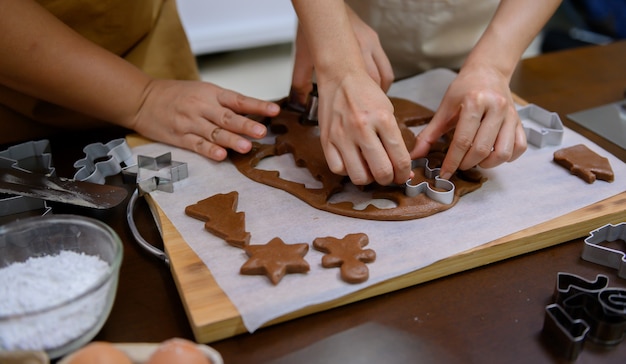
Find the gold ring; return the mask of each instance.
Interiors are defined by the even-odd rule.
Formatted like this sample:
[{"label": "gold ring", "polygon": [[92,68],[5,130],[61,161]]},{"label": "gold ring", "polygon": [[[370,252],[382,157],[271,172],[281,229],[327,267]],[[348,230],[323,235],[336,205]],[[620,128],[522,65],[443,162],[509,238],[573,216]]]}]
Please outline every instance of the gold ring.
[{"label": "gold ring", "polygon": [[215,128],[214,128],[210,136],[210,140],[212,143],[216,143],[216,139],[217,135],[222,129],[223,128],[217,127]]}]

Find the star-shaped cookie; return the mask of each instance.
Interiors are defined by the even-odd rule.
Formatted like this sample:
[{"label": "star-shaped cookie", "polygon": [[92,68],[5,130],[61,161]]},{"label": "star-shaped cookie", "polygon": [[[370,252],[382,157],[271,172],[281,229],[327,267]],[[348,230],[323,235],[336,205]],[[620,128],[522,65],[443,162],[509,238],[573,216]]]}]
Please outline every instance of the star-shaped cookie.
[{"label": "star-shaped cookie", "polygon": [[369,277],[369,270],[365,263],[373,262],[376,257],[375,251],[368,249],[361,249],[368,244],[369,240],[367,235],[363,233],[347,234],[343,239],[331,237],[316,238],[313,243],[314,248],[327,254],[322,259],[322,266],[326,268],[340,267],[341,274],[341,278],[348,283],[360,283],[366,281]]},{"label": "star-shaped cookie", "polygon": [[248,245],[244,249],[249,258],[240,269],[240,273],[246,275],[266,275],[274,285],[278,284],[285,274],[294,273],[306,273],[310,269],[309,264],[302,258],[307,254],[309,247],[308,243],[285,244],[280,238],[276,237],[266,244],[262,245]]}]

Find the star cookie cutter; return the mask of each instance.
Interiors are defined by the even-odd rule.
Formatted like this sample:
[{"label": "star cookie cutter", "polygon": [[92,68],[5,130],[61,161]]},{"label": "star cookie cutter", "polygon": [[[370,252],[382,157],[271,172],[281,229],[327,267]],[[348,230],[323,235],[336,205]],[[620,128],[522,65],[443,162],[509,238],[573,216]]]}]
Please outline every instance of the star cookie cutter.
[{"label": "star cookie cutter", "polygon": [[608,286],[608,277],[599,273],[593,282],[573,274],[560,272],[557,276],[557,282],[554,293],[554,303],[546,306],[543,330],[544,338],[550,342],[550,348],[569,360],[575,360],[583,347],[585,340],[589,340],[604,346],[614,346],[623,341],[626,331],[626,289],[620,288],[612,288]]},{"label": "star cookie cutter", "polygon": [[611,242],[619,240],[626,241],[626,223],[621,223],[617,225],[608,224],[590,232],[590,234],[584,241],[584,245],[582,255],[582,259],[594,263],[619,270],[618,271],[618,276],[626,279],[626,253],[623,251],[612,249],[602,245],[603,242]]},{"label": "star cookie cutter", "polygon": [[149,193],[156,190],[173,193],[173,183],[179,181],[188,177],[188,167],[187,163],[175,161],[172,160],[171,152],[167,152],[155,157],[140,155],[137,156],[137,165],[124,171],[125,178],[133,178],[137,184],[140,194]]},{"label": "star cookie cutter", "polygon": [[419,168],[423,168],[426,179],[427,178],[435,180],[435,188],[432,188],[428,181],[424,181],[412,186],[410,178],[405,185],[405,194],[410,197],[413,197],[423,193],[431,199],[444,204],[451,204],[454,199],[455,186],[451,181],[439,177],[440,168],[431,169],[428,165],[428,158],[420,158],[412,161],[411,169]]},{"label": "star cookie cutter", "polygon": [[564,131],[564,126],[558,114],[554,112],[550,112],[533,104],[529,104],[519,109],[518,113],[523,125],[526,135],[528,143],[540,148],[548,145],[553,146],[557,146],[561,144]]},{"label": "star cookie cutter", "polygon": [[[134,211],[136,203],[139,197],[156,190],[160,190],[166,192],[173,192],[174,182],[177,182],[188,177],[188,164],[183,162],[172,161],[171,152],[167,152],[156,157],[137,155],[137,164],[124,170],[122,175],[126,181],[132,179],[137,186],[130,199],[127,206],[126,217],[133,236],[141,248],[169,265],[170,261],[165,251],[158,249],[143,238],[138,229],[134,220]],[[149,177],[144,176],[147,173]]]},{"label": "star cookie cutter", "polygon": [[[40,173],[49,176],[53,176],[57,173],[53,166],[49,140],[43,139],[44,140],[26,142],[12,146],[0,152],[0,167],[16,169],[31,173]],[[12,215],[27,214],[47,215],[52,209],[45,200],[25,196],[9,195],[0,196],[0,217]]]},{"label": "star cookie cutter", "polygon": [[74,167],[78,169],[74,176],[75,180],[85,181],[100,184],[104,184],[106,177],[120,173],[123,169],[134,164],[131,149],[123,138],[112,140],[106,144],[100,143],[91,143],[82,149],[85,154],[85,158],[79,160],[74,163]]}]

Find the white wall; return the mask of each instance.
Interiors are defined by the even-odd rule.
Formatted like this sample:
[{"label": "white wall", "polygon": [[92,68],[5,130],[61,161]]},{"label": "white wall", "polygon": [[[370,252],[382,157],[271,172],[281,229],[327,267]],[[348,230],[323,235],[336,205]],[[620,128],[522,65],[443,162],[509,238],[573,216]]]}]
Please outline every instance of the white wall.
[{"label": "white wall", "polygon": [[293,40],[297,22],[295,13],[289,0],[178,0],[178,6],[180,15],[194,54],[198,55],[289,42]]}]

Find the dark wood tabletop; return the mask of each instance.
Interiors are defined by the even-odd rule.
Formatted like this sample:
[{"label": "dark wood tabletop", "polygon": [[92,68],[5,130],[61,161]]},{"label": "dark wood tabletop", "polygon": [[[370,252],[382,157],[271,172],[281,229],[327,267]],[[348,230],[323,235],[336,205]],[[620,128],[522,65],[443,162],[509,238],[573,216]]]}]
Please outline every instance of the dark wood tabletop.
[{"label": "dark wood tabletop", "polygon": [[[540,338],[546,305],[550,304],[558,272],[567,272],[592,280],[599,273],[607,275],[611,286],[626,288],[626,279],[619,278],[615,270],[581,260],[582,239],[576,239],[553,247],[333,309],[209,344],[221,353],[226,363],[375,363],[540,363],[561,361]],[[135,242],[126,222],[125,206],[98,213],[65,206],[53,206],[55,213],[77,213],[101,218],[117,231],[124,243],[124,257],[115,304],[108,320],[96,339],[114,342],[159,342],[172,337],[194,338],[172,277],[167,266],[141,249]],[[625,162],[626,151],[567,120],[566,114],[623,99],[626,86],[626,41],[609,45],[576,49],[543,55],[521,61],[512,81],[512,90],[523,99],[560,114],[566,125],[601,145]],[[52,153],[59,176],[73,176],[73,162],[83,157],[81,147],[93,141],[104,142],[123,135],[119,131],[108,134],[96,133],[67,134],[51,140]],[[624,363],[626,359],[626,342],[609,348],[587,342],[576,363]],[[135,215],[138,227],[145,239],[161,247],[162,242],[147,206],[140,200]],[[123,183],[113,176],[112,183]]]}]

